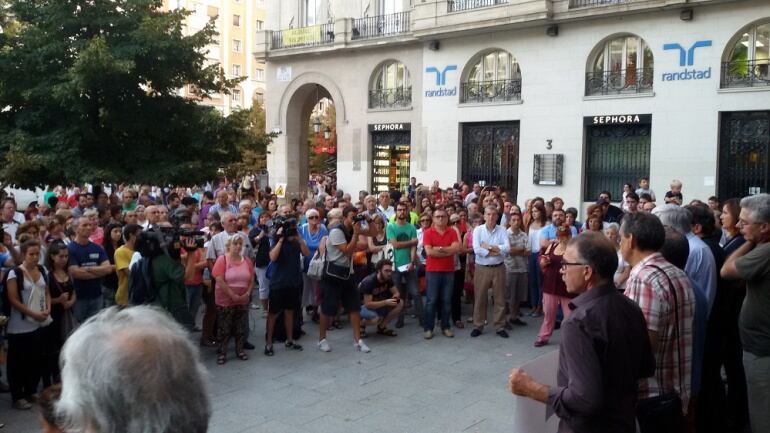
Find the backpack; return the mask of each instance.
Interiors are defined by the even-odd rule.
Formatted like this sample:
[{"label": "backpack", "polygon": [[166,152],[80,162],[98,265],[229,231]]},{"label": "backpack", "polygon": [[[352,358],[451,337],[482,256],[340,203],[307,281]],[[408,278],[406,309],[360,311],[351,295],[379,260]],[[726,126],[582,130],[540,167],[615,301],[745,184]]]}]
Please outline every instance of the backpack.
[{"label": "backpack", "polygon": [[[15,266],[4,273],[2,277],[2,281],[0,284],[0,311],[5,317],[10,317],[12,307],[8,296],[7,287],[8,276],[11,270],[13,270],[18,282],[20,274],[23,281],[24,274],[20,266]],[[46,285],[48,285],[48,276],[47,272],[43,266],[37,265]],[[19,300],[23,303],[22,292],[24,289],[24,284],[19,285],[17,282],[17,288]],[[21,316],[23,320],[25,316],[22,312]]]},{"label": "backpack", "polygon": [[151,265],[152,259],[148,257],[141,257],[137,262],[132,265],[129,271],[128,285],[129,301],[130,305],[137,305],[146,304],[154,302],[157,296],[157,292],[152,280],[152,267]]}]

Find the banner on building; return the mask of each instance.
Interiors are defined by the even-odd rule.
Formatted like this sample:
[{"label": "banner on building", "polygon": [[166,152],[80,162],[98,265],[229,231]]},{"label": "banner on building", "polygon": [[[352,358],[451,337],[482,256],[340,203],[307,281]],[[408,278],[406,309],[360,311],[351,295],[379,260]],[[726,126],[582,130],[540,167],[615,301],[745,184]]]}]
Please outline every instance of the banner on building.
[{"label": "banner on building", "polygon": [[293,29],[282,30],[282,42],[284,47],[287,47],[299,45],[308,45],[321,40],[321,25],[315,25],[317,26],[312,26]]}]

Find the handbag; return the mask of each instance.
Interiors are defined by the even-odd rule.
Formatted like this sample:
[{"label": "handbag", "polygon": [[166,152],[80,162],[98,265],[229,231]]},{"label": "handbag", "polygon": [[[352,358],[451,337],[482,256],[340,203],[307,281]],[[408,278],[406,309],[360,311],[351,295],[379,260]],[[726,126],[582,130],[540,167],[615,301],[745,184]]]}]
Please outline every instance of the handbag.
[{"label": "handbag", "polygon": [[386,243],[381,250],[371,255],[371,264],[375,266],[380,261],[384,259],[391,260],[389,261],[393,262],[394,252],[393,247],[390,243]]},{"label": "handbag", "polygon": [[307,273],[308,277],[315,280],[321,280],[324,274],[324,270],[325,254],[321,254],[318,250],[315,254],[309,263]]},{"label": "handbag", "polygon": [[72,334],[79,325],[79,324],[72,311],[72,309],[65,309],[62,314],[60,327],[61,337],[62,342],[66,341],[68,337]]},{"label": "handbag", "polygon": [[[683,403],[679,394],[674,391],[638,401],[635,408],[637,419],[641,433],[682,433],[684,424]],[[677,357],[681,367],[682,359],[679,342],[679,331],[678,304],[675,287],[665,271],[658,266],[650,265],[666,277],[673,297],[675,318],[674,327],[675,344],[677,348]],[[680,391],[683,388],[682,376],[680,367],[679,374]]]}]

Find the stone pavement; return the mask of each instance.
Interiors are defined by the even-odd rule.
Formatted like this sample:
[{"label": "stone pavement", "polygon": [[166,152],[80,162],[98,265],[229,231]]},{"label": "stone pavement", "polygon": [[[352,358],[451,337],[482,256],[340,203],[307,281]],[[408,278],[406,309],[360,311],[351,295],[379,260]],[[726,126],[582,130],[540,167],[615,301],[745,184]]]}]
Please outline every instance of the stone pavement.
[{"label": "stone pavement", "polygon": [[[559,331],[555,333],[550,345],[539,349],[532,346],[542,318],[524,318],[530,325],[514,328],[509,339],[499,338],[488,326],[480,337],[471,339],[469,327],[455,331],[455,339],[436,334],[432,340],[425,341],[415,319],[407,318],[407,323],[396,338],[372,335],[366,341],[373,351],[367,355],[353,349],[351,329],[346,321],[342,330],[329,331],[328,337],[333,349],[330,353],[321,353],[316,347],[318,327],[308,320],[304,328],[308,334],[299,341],[306,349],[302,352],[286,351],[282,345],[275,345],[275,357],[269,358],[262,355],[260,343],[264,334],[264,322],[259,311],[252,311],[253,327],[251,341],[259,347],[247,362],[235,359],[232,347],[225,366],[216,366],[214,349],[203,349],[202,357],[210,373],[210,392],[213,411],[209,432],[215,433],[259,432],[280,433],[403,433],[450,433],[457,432],[504,433],[512,431],[515,398],[507,389],[508,371],[558,347]],[[35,433],[39,431],[35,411],[21,412],[10,409],[10,394],[0,394],[0,422],[7,424],[0,432]]]}]

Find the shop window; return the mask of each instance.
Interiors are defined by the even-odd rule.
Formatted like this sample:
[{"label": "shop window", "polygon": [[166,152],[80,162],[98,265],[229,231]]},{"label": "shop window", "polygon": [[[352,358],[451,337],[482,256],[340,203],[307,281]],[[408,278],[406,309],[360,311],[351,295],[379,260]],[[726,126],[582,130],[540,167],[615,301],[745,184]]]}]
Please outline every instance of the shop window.
[{"label": "shop window", "polygon": [[411,106],[412,96],[412,90],[409,72],[403,63],[396,61],[390,61],[379,66],[376,70],[370,87],[369,96],[369,108],[392,108],[407,107]]},{"label": "shop window", "polygon": [[766,22],[751,26],[738,36],[730,47],[727,55],[722,64],[721,88],[763,87],[770,86],[770,22]]},{"label": "shop window", "polygon": [[634,35],[626,35],[606,41],[598,48],[592,58],[586,76],[586,96],[635,93],[651,93],[653,89],[654,61],[651,49],[642,38]]},{"label": "shop window", "polygon": [[490,52],[485,52],[473,58],[466,69],[466,73],[461,85],[461,103],[475,103],[517,101],[521,100],[521,73],[519,65],[514,56],[502,49]]}]

